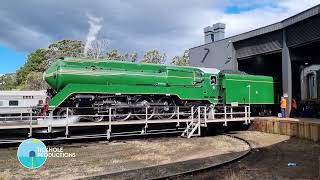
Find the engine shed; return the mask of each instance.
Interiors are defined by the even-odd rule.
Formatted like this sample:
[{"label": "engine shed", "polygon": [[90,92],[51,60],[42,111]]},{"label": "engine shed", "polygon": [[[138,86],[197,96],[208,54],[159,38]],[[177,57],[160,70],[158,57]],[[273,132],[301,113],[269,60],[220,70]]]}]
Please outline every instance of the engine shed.
[{"label": "engine shed", "polygon": [[[318,51],[320,47],[320,4],[300,13],[276,23],[257,29],[227,38],[224,38],[225,24],[220,23],[204,28],[204,44],[190,49],[190,64],[194,66],[212,68],[223,70],[242,71],[254,75],[263,75],[272,76],[278,79],[281,84],[283,94],[288,95],[288,102],[291,102],[293,98],[299,102],[310,101],[319,102],[320,96],[320,54]],[[291,110],[291,103],[286,103],[288,114]]]}]

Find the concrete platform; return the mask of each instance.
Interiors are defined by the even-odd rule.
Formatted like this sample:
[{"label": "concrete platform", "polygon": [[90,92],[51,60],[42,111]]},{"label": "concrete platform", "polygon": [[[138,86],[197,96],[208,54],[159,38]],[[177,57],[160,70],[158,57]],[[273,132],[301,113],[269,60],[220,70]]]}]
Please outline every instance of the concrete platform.
[{"label": "concrete platform", "polygon": [[255,130],[263,132],[278,134],[301,138],[306,139],[312,140],[316,142],[320,141],[320,119],[312,118],[288,118],[266,117],[257,117],[255,118],[254,118],[252,126]]}]

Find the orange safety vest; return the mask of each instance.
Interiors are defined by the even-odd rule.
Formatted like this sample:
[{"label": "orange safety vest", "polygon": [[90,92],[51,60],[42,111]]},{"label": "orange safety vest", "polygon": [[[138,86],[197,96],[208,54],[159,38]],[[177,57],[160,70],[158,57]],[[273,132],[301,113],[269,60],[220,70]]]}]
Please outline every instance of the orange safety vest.
[{"label": "orange safety vest", "polygon": [[281,108],[285,109],[287,106],[287,102],[285,98],[281,99],[281,103],[280,101],[281,105]]}]

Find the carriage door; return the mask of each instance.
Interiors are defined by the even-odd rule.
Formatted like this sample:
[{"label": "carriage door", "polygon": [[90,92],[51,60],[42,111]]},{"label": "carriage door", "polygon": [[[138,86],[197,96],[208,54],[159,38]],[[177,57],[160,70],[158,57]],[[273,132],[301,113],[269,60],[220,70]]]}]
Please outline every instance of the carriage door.
[{"label": "carriage door", "polygon": [[314,72],[313,72],[307,75],[307,95],[308,99],[316,99],[317,97],[317,91],[316,80],[316,76]]}]

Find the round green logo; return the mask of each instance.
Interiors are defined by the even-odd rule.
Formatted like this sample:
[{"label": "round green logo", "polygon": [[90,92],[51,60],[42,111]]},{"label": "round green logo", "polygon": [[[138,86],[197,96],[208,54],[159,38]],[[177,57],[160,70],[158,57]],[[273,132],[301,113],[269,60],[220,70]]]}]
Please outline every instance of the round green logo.
[{"label": "round green logo", "polygon": [[46,162],[47,156],[47,150],[45,144],[41,141],[37,139],[32,138],[30,139],[25,140],[19,145],[17,153],[17,157],[20,163],[20,164],[29,169],[35,169],[39,168]]}]

